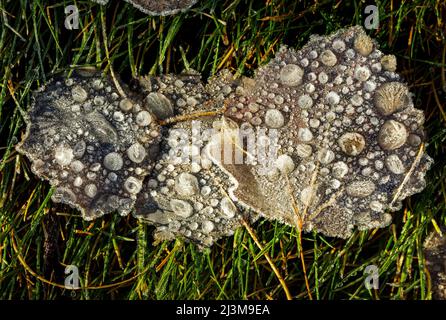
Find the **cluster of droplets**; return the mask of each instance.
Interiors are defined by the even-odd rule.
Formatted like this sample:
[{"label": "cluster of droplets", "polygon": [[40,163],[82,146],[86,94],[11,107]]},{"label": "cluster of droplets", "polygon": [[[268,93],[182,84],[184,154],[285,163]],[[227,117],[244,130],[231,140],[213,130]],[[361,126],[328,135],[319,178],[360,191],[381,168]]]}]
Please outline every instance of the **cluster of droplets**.
[{"label": "cluster of droplets", "polygon": [[[299,52],[282,46],[274,59],[258,70],[253,78],[234,78],[230,71],[223,71],[203,84],[198,73],[140,78],[137,92],[124,87],[126,98],[115,92],[112,82],[95,74],[79,75],[67,80],[52,82],[37,93],[29,113],[27,134],[19,149],[33,160],[33,171],[56,187],[53,199],[80,208],[84,218],[89,219],[116,210],[122,214],[132,211],[137,218],[156,226],[155,236],[158,241],[180,236],[203,246],[209,246],[218,238],[232,234],[241,224],[241,218],[252,222],[261,216],[310,230],[314,229],[329,236],[348,237],[354,226],[363,229],[387,226],[391,221],[390,211],[398,210],[402,199],[425,188],[424,176],[432,161],[424,152],[423,113],[415,108],[407,87],[396,72],[396,60],[394,56],[382,54],[372,39],[359,27],[351,27],[327,36],[314,36]],[[276,149],[275,157],[266,158],[258,153],[252,160],[246,147],[249,143],[238,135],[239,131],[260,133],[255,143]],[[245,150],[245,161],[235,164],[220,157],[229,136],[234,149]],[[265,138],[274,133],[278,134],[275,142]],[[169,124],[160,129],[159,123]]]},{"label": "cluster of droplets", "polygon": [[[432,160],[424,154],[423,114],[421,110],[415,109],[407,87],[396,73],[396,60],[394,56],[383,55],[374,42],[360,27],[352,27],[324,37],[314,36],[303,49],[296,51],[283,47],[271,62],[257,71],[250,88],[235,96],[225,115],[239,122],[249,121],[252,126],[278,130],[280,145],[276,166],[267,175],[257,172],[258,168],[252,169],[260,194],[270,198],[289,198],[277,207],[275,202],[264,203],[242,201],[245,196],[243,190],[236,190],[233,195],[247,206],[267,216],[295,225],[296,218],[302,222],[305,229],[310,230],[314,228],[330,236],[348,237],[354,225],[362,229],[387,226],[392,220],[388,212],[399,208],[402,199],[424,188],[424,175]],[[284,188],[290,191],[284,196]],[[232,175],[243,174],[236,171]]]},{"label": "cluster of droplets", "polygon": [[18,149],[33,160],[32,169],[37,175],[49,180],[51,184],[56,187],[52,197],[53,201],[66,203],[80,209],[84,218],[90,220],[115,210],[124,215],[128,214],[133,208],[137,195],[141,190],[144,179],[152,170],[158,151],[158,143],[160,139],[160,129],[150,112],[137,102],[139,98],[132,96],[122,98],[115,90],[114,84],[91,70],[78,70],[74,76],[65,80],[55,80],[40,89],[35,93],[32,106],[27,117],[28,126],[26,136]]},{"label": "cluster of droplets", "polygon": [[[135,207],[135,216],[149,223],[158,226],[154,234],[156,241],[172,239],[179,236],[194,242],[202,246],[210,246],[216,239],[233,234],[234,230],[240,226],[240,219],[244,217],[232,199],[228,196],[227,191],[232,185],[227,176],[211,161],[206,148],[212,138],[211,129],[222,125],[220,120],[214,116],[201,116],[196,120],[180,121],[170,127],[168,132],[160,147],[160,156],[151,175],[147,181]],[[167,96],[173,103],[177,116],[185,116],[199,112],[211,111],[218,105],[218,101],[223,101],[232,88],[221,89],[220,85],[225,77],[221,74],[217,77],[210,80],[207,86],[203,85],[197,75],[183,76],[165,76],[159,79],[161,92]],[[212,99],[213,104],[206,103]]]}]

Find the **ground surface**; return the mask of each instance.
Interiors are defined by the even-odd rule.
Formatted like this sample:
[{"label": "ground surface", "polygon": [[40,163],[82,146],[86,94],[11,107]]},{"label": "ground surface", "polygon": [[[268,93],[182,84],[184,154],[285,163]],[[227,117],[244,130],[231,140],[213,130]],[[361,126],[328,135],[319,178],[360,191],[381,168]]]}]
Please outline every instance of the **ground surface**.
[{"label": "ground surface", "polygon": [[[430,278],[427,274],[422,248],[427,233],[446,222],[445,148],[446,130],[446,4],[442,1],[427,0],[407,1],[379,1],[380,27],[368,33],[381,44],[381,51],[397,55],[399,73],[403,75],[415,97],[416,107],[425,110],[429,153],[436,162],[427,177],[428,185],[423,192],[406,200],[401,211],[394,213],[393,224],[383,229],[355,233],[347,241],[303,233],[302,241],[294,228],[264,221],[257,222],[251,230],[241,229],[234,236],[220,241],[208,251],[200,252],[192,245],[180,241],[153,246],[150,227],[138,223],[134,218],[112,215],[93,222],[84,222],[74,209],[50,203],[51,191],[47,183],[36,179],[30,171],[29,161],[15,151],[14,146],[21,138],[25,126],[20,111],[27,108],[33,90],[50,78],[52,73],[83,65],[92,65],[108,71],[110,64],[126,81],[137,75],[177,72],[191,67],[208,76],[224,68],[243,75],[252,75],[253,70],[270,59],[282,43],[299,49],[313,33],[326,34],[348,25],[363,24],[365,3],[358,1],[202,0],[187,13],[161,18],[148,17],[124,2],[115,0],[105,8],[87,1],[75,1],[80,10],[80,30],[64,29],[64,8],[74,1],[0,0],[0,299],[72,299],[72,292],[63,289],[65,265],[76,265],[79,269],[82,289],[74,295],[75,299],[281,299],[289,297],[301,299],[430,299],[432,295]],[[380,278],[379,290],[368,290],[364,285],[364,269],[371,264],[378,266]]]}]

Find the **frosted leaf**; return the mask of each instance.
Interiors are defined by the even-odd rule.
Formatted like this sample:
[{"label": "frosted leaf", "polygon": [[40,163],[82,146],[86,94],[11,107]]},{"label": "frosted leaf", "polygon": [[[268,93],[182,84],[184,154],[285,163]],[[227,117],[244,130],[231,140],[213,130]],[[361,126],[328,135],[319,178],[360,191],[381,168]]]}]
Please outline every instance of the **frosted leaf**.
[{"label": "frosted leaf", "polygon": [[[178,122],[170,127],[161,144],[161,156],[151,174],[146,180],[135,207],[135,216],[142,221],[157,226],[154,234],[156,241],[167,240],[179,237],[195,243],[201,248],[209,246],[222,237],[232,235],[236,229],[242,226],[240,220],[243,216],[243,210],[237,207],[226,192],[237,182],[229,180],[229,176],[212,163],[208,157],[204,147],[212,136],[205,132],[212,132],[212,128],[217,125],[219,117],[208,116]],[[211,81],[206,88],[196,76],[175,76],[158,77],[157,81],[167,96],[176,93],[173,103],[176,116],[185,116],[195,111],[195,105],[202,112],[215,110],[212,105],[204,102],[212,98],[217,106],[219,101],[223,102],[224,97],[236,89],[232,87],[222,90],[221,83]],[[191,103],[192,99],[196,102]]]},{"label": "frosted leaf", "polygon": [[[423,189],[425,184],[424,176],[432,161],[424,152],[423,113],[415,108],[407,86],[389,64],[385,68],[381,67],[382,60],[393,61],[389,56],[384,56],[374,41],[369,38],[360,26],[340,30],[328,36],[313,36],[303,48],[297,51],[284,46],[268,64],[258,69],[249,90],[239,90],[227,100],[225,116],[235,122],[239,127],[248,121],[256,130],[263,129],[267,134],[275,131],[278,135],[276,153],[269,162],[282,162],[285,156],[293,172],[270,169],[268,161],[255,165],[233,165],[214,161],[240,183],[231,193],[234,201],[270,219],[275,219],[294,226],[302,224],[304,230],[317,230],[329,236],[348,237],[355,225],[360,229],[383,227],[391,222],[389,211],[398,210],[404,198]],[[303,81],[283,82],[284,75],[297,74]],[[258,107],[255,112],[247,113],[254,102]],[[271,125],[279,122],[271,114],[280,115],[280,125]],[[244,142],[237,146],[248,152]]]},{"label": "frosted leaf", "polygon": [[[48,180],[55,189],[52,199],[56,202],[65,203],[80,210],[84,219],[90,220],[113,211],[126,215],[131,210],[136,199],[135,184],[142,182],[153,166],[159,139],[158,133],[160,128],[153,122],[143,128],[135,124],[136,120],[139,97],[128,91],[129,96],[126,100],[133,109],[128,109],[121,119],[116,119],[115,113],[119,110],[123,100],[116,91],[112,81],[92,71],[79,70],[70,79],[54,79],[36,92],[26,118],[27,126],[26,135],[17,150],[31,159],[33,172],[42,179]],[[146,156],[135,159],[128,156],[128,152],[136,143]]]}]

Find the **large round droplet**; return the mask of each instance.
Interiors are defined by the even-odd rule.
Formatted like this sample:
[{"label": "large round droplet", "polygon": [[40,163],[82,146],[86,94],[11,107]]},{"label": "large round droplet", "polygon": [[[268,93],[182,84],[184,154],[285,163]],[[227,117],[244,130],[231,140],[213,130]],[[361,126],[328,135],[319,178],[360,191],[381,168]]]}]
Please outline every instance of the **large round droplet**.
[{"label": "large round droplet", "polygon": [[338,52],[342,52],[344,51],[346,47],[345,42],[340,39],[336,39],[335,41],[334,39],[332,46],[334,50]]},{"label": "large round droplet", "polygon": [[317,192],[318,186],[316,185],[311,185],[302,189],[302,190],[300,194],[300,199],[303,204],[305,207],[309,207],[313,204],[317,203],[318,201],[318,197]]},{"label": "large round droplet", "polygon": [[121,100],[119,104],[120,109],[125,112],[129,111],[133,108],[133,104],[131,100],[126,98],[122,100]]},{"label": "large round droplet", "polygon": [[273,128],[275,129],[283,127],[285,121],[284,118],[283,114],[278,110],[274,109],[270,109],[266,112],[265,117],[265,123],[269,128]]},{"label": "large round droplet", "polygon": [[148,110],[152,112],[158,119],[163,120],[173,116],[174,112],[172,104],[168,98],[164,95],[160,93],[156,92],[151,92],[146,98],[146,102]]},{"label": "large round droplet", "polygon": [[373,48],[373,42],[371,38],[368,35],[364,34],[360,34],[355,38],[354,43],[354,47],[358,53],[359,52],[362,56],[367,56],[372,52]]},{"label": "large round droplet", "polygon": [[121,169],[123,165],[123,161],[122,157],[119,153],[113,152],[111,152],[104,157],[104,162],[103,160],[104,166],[105,168],[112,171],[116,171]]},{"label": "large round droplet", "polygon": [[356,156],[360,154],[363,150],[365,146],[365,141],[364,137],[360,134],[355,132],[350,132],[344,134],[339,138],[338,143],[344,153],[351,156]]},{"label": "large round droplet", "polygon": [[236,214],[237,210],[234,204],[229,198],[226,197],[222,199],[220,203],[221,212],[224,217],[229,219],[233,218]]},{"label": "large round droplet", "polygon": [[331,150],[327,148],[323,148],[319,150],[317,157],[320,163],[323,164],[328,164],[334,160],[335,156],[334,152]]},{"label": "large round droplet", "polygon": [[125,120],[125,117],[123,113],[119,111],[115,111],[113,114],[113,119],[118,122],[121,122]]},{"label": "large round droplet", "polygon": [[313,101],[311,97],[307,94],[301,95],[298,99],[297,103],[299,107],[303,109],[307,109],[311,107],[313,105]]},{"label": "large round droplet", "polygon": [[401,110],[408,106],[409,102],[408,89],[404,84],[397,82],[389,82],[391,83],[386,83],[380,86],[376,92],[374,97],[374,101],[375,105],[379,112],[383,115],[389,115],[393,113]]},{"label": "large round droplet", "polygon": [[130,160],[135,163],[141,163],[144,159],[146,155],[147,154],[145,149],[142,145],[138,143],[134,143],[134,144],[130,146],[127,150],[127,155]]},{"label": "large round droplet", "polygon": [[175,189],[178,194],[185,197],[194,195],[198,193],[199,191],[199,186],[198,179],[193,175],[189,173],[183,172],[178,175],[175,180]]},{"label": "large round droplet", "polygon": [[91,198],[93,198],[95,197],[97,193],[97,189],[96,185],[92,184],[89,184],[85,186],[84,191],[87,196]]},{"label": "large round droplet", "polygon": [[332,66],[336,65],[337,61],[337,57],[336,56],[331,50],[327,49],[328,50],[325,50],[321,53],[320,58],[322,63],[328,66]]},{"label": "large round droplet", "polygon": [[188,202],[183,200],[176,199],[172,199],[170,202],[170,206],[173,212],[178,216],[183,218],[187,218],[191,216],[193,213],[193,209],[192,205]]},{"label": "large round droplet", "polygon": [[93,102],[96,106],[100,106],[104,105],[105,101],[105,98],[101,96],[95,96],[93,100]]},{"label": "large round droplet", "polygon": [[313,139],[313,135],[310,129],[308,128],[299,128],[298,130],[298,134],[297,134],[300,141],[305,142],[309,142]]},{"label": "large round droplet", "polygon": [[86,142],[83,140],[81,140],[77,142],[73,149],[73,151],[74,157],[79,158],[83,157],[84,154],[86,150]]},{"label": "large round droplet", "polygon": [[129,193],[134,195],[140,192],[140,191],[142,187],[142,182],[138,179],[134,177],[130,176],[131,177],[128,177],[124,183],[124,189]]},{"label": "large round droplet", "polygon": [[371,73],[368,67],[364,66],[359,66],[355,68],[354,74],[355,78],[360,81],[364,81],[368,80],[371,74]]},{"label": "large round droplet", "polygon": [[339,103],[340,99],[339,95],[335,92],[334,91],[330,91],[326,96],[326,101],[331,105],[337,105]]},{"label": "large round droplet", "polygon": [[118,138],[118,134],[116,129],[103,114],[96,110],[89,113],[85,119],[89,122],[89,126],[92,134],[99,140],[106,143],[112,143],[116,142]]},{"label": "large round droplet", "polygon": [[383,68],[387,71],[395,72],[397,67],[397,63],[396,58],[394,55],[386,55],[382,57],[380,61],[381,63]]},{"label": "large round droplet", "polygon": [[306,158],[312,155],[312,149],[311,145],[305,144],[299,144],[295,146],[296,153],[297,155],[302,158]]},{"label": "large round droplet", "polygon": [[54,156],[57,163],[62,166],[66,166],[70,164],[74,157],[73,151],[71,148],[63,146],[58,146],[55,151],[55,155]]},{"label": "large round droplet", "polygon": [[395,174],[403,174],[406,170],[404,165],[401,160],[396,154],[392,154],[387,157],[385,161],[387,169]]},{"label": "large round droplet", "polygon": [[84,166],[82,162],[78,160],[74,160],[76,161],[71,162],[70,167],[74,172],[81,172],[84,168]]},{"label": "large round droplet", "polygon": [[82,178],[78,176],[78,177],[75,178],[73,182],[73,185],[76,187],[80,187],[83,183],[83,182]]},{"label": "large round droplet", "polygon": [[86,101],[88,97],[88,94],[85,89],[78,85],[77,85],[73,87],[71,91],[73,100],[78,103],[82,103]]},{"label": "large round droplet", "polygon": [[298,85],[302,82],[302,78],[304,74],[304,71],[298,66],[294,64],[289,64],[285,66],[284,66],[280,72],[280,79],[282,83],[283,84],[289,86],[294,86]]},{"label": "large round droplet", "polygon": [[278,157],[275,162],[275,166],[279,169],[282,174],[287,175],[294,171],[295,167],[294,161],[293,160],[289,155],[283,154]]},{"label": "large round droplet", "polygon": [[376,212],[382,212],[384,208],[383,204],[381,202],[374,200],[376,201],[371,201],[369,206],[371,210],[372,210]]},{"label": "large round droplet", "polygon": [[347,164],[344,162],[340,161],[335,163],[334,162],[332,169],[332,173],[334,177],[340,179],[344,177],[348,172],[349,169]]},{"label": "large round droplet", "polygon": [[152,121],[152,117],[148,111],[141,111],[137,114],[136,119],[136,123],[140,126],[148,126]]},{"label": "large round droplet", "polygon": [[104,84],[102,80],[101,79],[97,79],[93,81],[92,86],[94,89],[98,91],[104,88]]},{"label": "large round droplet", "polygon": [[214,223],[212,221],[206,220],[204,222],[203,220],[202,227],[202,231],[205,233],[209,233],[213,231],[215,227]]},{"label": "large round droplet", "polygon": [[389,120],[384,123],[379,132],[378,137],[378,142],[382,149],[387,150],[393,150],[398,148],[402,146],[406,142],[408,135],[409,135],[405,126],[401,123],[394,120]]},{"label": "large round droplet", "polygon": [[76,202],[77,197],[75,193],[70,189],[62,187],[58,187],[54,192],[51,197],[52,200],[57,203],[66,203],[71,205]]},{"label": "large round droplet", "polygon": [[409,134],[408,138],[408,142],[411,146],[416,147],[417,147],[421,144],[422,140],[421,140],[420,136],[419,136],[415,134]]}]

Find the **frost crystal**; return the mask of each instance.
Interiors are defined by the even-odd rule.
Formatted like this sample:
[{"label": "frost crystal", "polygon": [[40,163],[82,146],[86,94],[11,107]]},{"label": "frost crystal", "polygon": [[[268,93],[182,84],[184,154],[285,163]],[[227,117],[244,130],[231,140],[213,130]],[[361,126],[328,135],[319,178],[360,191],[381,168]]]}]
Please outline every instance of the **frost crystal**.
[{"label": "frost crystal", "polygon": [[[205,248],[223,236],[232,234],[241,224],[240,219],[254,221],[260,216],[301,228],[306,231],[315,230],[329,236],[347,238],[355,226],[361,230],[386,226],[392,221],[389,212],[399,209],[403,199],[423,189],[425,185],[424,176],[432,161],[425,153],[422,111],[415,109],[407,86],[395,72],[396,60],[394,56],[385,56],[361,27],[351,27],[327,36],[315,36],[299,51],[283,47],[269,63],[258,70],[253,78],[235,78],[229,71],[223,71],[203,84],[198,73],[139,78],[140,92],[134,93],[126,89],[128,97],[122,98],[116,93],[110,81],[96,76],[86,78],[77,76],[64,82],[53,82],[38,92],[29,114],[27,134],[20,150],[31,158],[35,173],[57,187],[54,200],[67,203],[81,209],[86,219],[116,210],[124,214],[133,209],[135,217],[156,226],[155,237],[159,241],[180,236]],[[157,126],[160,122],[166,125],[162,130]]]}]

